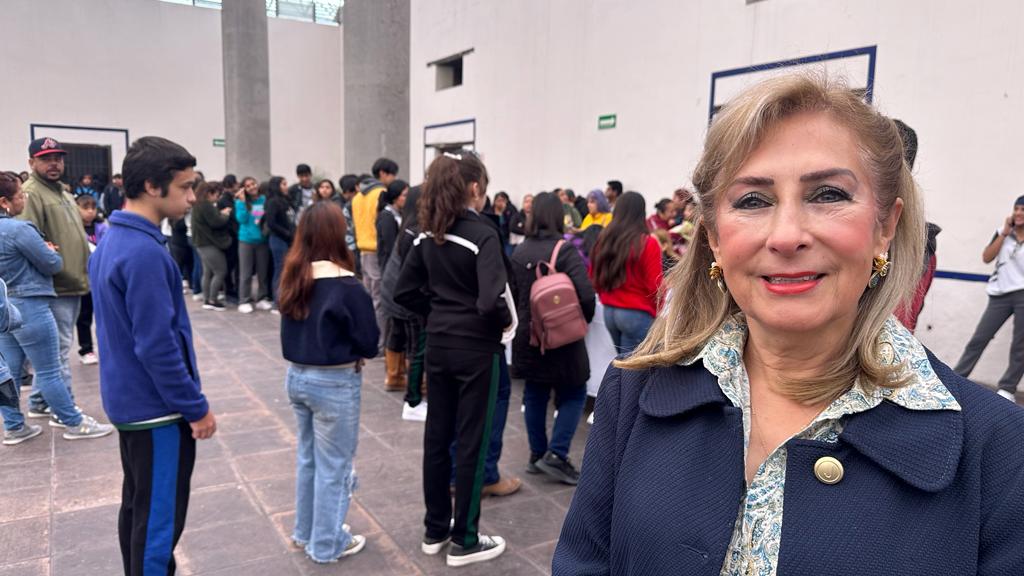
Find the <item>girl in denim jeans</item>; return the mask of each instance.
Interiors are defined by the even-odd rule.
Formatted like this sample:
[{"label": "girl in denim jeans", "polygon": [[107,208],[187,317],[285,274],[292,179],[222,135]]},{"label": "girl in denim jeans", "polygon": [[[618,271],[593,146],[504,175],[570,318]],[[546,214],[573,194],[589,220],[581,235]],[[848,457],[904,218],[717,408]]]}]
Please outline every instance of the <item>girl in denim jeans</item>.
[{"label": "girl in denim jeans", "polygon": [[286,379],[287,393],[296,417],[298,440],[296,495],[296,521],[292,539],[314,562],[325,563],[358,553],[365,545],[365,537],[352,534],[344,521],[356,482],[353,463],[358,437],[362,377],[360,369],[363,359],[377,356],[379,335],[372,300],[353,273],[354,259],[345,242],[346,223],[342,210],[333,202],[317,202],[303,212],[296,233],[294,242],[285,259],[280,282],[281,342],[284,357],[291,362]]}]

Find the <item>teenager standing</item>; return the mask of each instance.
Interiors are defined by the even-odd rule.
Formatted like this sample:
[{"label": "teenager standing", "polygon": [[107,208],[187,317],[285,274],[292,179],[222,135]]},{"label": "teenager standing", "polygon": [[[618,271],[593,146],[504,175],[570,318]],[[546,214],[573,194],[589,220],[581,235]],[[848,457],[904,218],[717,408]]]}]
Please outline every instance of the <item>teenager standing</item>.
[{"label": "teenager standing", "polygon": [[182,292],[180,271],[167,251],[159,226],[160,220],[181,218],[194,200],[195,158],[179,145],[159,137],[142,137],[130,146],[123,164],[126,204],[110,218],[110,229],[89,264],[101,358],[100,389],[105,411],[119,431],[121,460],[124,476],[118,530],[125,575],[173,574],[175,570],[173,551],[184,528],[197,440],[210,438],[216,431],[215,418],[202,391],[192,343],[192,332]]},{"label": "teenager standing", "polygon": [[365,545],[365,537],[351,534],[344,522],[355,484],[353,464],[358,439],[362,376],[359,367],[362,359],[376,357],[379,334],[376,327],[372,299],[354,275],[354,260],[345,243],[345,221],[341,209],[333,202],[317,202],[306,209],[301,216],[294,243],[286,258],[280,282],[281,344],[284,357],[291,362],[286,381],[287,393],[296,418],[298,437],[295,526],[292,538],[314,562],[325,563],[358,553]]},{"label": "teenager standing", "polygon": [[[423,473],[426,508],[423,553],[438,554],[451,541],[446,558],[448,566],[459,566],[497,558],[505,549],[504,539],[478,534],[481,488],[497,393],[502,332],[513,320],[502,294],[508,285],[498,233],[472,209],[476,198],[485,194],[488,179],[486,168],[475,154],[465,150],[459,154],[439,156],[429,167],[418,212],[422,232],[408,255],[396,286],[395,302],[426,317],[428,394],[429,407],[425,429]],[[448,445],[456,441],[455,509],[453,523],[452,504],[449,490],[452,464]]]}]

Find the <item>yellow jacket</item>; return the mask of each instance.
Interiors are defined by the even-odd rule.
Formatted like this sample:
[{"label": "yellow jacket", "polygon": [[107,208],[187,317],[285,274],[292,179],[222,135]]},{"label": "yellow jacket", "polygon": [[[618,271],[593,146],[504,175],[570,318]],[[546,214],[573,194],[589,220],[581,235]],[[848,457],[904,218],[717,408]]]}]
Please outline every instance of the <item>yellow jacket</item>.
[{"label": "yellow jacket", "polygon": [[351,205],[351,213],[355,234],[356,244],[361,253],[376,253],[377,247],[376,221],[377,215],[377,207],[380,194],[386,189],[378,182],[365,191],[361,190],[353,199]]},{"label": "yellow jacket", "polygon": [[592,225],[599,225],[606,228],[612,219],[612,213],[610,212],[596,214],[596,216],[592,214],[588,214],[583,221],[580,228],[581,231],[586,229]]}]

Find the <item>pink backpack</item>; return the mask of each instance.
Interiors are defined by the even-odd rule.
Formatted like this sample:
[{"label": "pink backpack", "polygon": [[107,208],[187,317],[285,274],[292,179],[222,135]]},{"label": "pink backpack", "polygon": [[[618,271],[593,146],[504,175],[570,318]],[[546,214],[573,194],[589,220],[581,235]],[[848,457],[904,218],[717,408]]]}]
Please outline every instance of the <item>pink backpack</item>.
[{"label": "pink backpack", "polygon": [[[548,350],[558,348],[583,339],[587,332],[587,324],[573,282],[567,274],[557,271],[556,264],[558,253],[565,241],[560,239],[554,249],[549,262],[540,261],[536,268],[536,280],[530,289],[531,331],[530,345],[540,347],[542,355]],[[541,268],[546,265],[548,269],[546,275],[542,275]]]}]

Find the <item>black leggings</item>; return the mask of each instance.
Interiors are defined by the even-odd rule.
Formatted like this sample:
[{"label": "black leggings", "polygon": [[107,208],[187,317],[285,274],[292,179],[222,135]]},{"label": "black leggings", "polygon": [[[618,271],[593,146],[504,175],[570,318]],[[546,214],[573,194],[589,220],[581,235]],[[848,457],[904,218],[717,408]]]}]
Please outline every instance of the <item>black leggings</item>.
[{"label": "black leggings", "polygon": [[93,310],[93,303],[91,293],[81,296],[81,303],[80,312],[76,322],[77,335],[78,339],[80,356],[94,352],[94,348],[92,336]]}]

